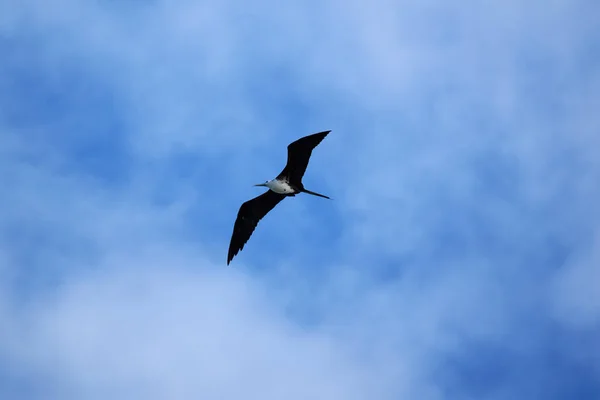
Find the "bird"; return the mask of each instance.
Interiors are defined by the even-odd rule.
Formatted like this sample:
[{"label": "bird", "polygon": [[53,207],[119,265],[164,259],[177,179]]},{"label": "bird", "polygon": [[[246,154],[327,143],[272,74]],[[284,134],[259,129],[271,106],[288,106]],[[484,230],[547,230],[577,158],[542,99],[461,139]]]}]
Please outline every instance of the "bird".
[{"label": "bird", "polygon": [[289,144],[287,148],[287,163],[279,175],[275,178],[266,182],[253,185],[259,187],[266,187],[270,190],[242,204],[239,210],[235,221],[228,252],[227,266],[231,261],[245,246],[261,219],[286,197],[292,197],[300,193],[305,193],[327,199],[331,197],[305,189],[302,179],[306,170],[313,150],[331,131],[327,130],[303,137]]}]

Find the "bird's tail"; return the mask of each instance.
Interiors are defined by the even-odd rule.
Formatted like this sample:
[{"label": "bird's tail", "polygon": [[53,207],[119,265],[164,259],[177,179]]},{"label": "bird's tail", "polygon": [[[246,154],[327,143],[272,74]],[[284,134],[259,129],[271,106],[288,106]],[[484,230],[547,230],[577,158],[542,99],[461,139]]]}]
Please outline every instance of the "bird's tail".
[{"label": "bird's tail", "polygon": [[330,197],[314,192],[304,189],[303,188],[302,192],[316,196],[322,197],[323,198],[330,199]]}]

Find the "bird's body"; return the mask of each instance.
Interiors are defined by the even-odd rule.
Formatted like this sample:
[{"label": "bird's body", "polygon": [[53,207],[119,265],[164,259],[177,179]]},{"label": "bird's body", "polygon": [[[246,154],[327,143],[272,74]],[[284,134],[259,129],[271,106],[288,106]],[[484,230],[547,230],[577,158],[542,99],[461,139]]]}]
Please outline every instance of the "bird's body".
[{"label": "bird's body", "polygon": [[327,135],[331,131],[323,131],[299,139],[288,145],[288,157],[286,166],[276,178],[261,184],[255,185],[269,188],[269,190],[253,199],[246,202],[240,207],[235,223],[228,254],[227,264],[229,264],[235,255],[242,250],[260,220],[282,200],[286,197],[295,195],[299,193],[305,193],[329,199],[329,197],[305,189],[302,183],[302,178],[306,170],[312,151]]},{"label": "bird's body", "polygon": [[272,180],[265,183],[265,186],[274,192],[278,194],[295,195],[299,191],[293,188],[286,179],[278,179],[276,178]]}]

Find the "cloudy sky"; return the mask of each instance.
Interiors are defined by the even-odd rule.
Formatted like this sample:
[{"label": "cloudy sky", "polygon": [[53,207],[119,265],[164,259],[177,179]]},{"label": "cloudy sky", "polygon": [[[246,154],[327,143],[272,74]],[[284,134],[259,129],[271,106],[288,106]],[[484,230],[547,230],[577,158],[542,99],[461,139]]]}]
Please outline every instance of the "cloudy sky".
[{"label": "cloudy sky", "polygon": [[[325,399],[329,400],[596,399],[600,397],[600,49],[600,4],[592,0],[476,1],[406,0],[274,2],[159,0],[0,0],[0,361],[0,399]],[[333,197],[332,201],[303,195],[285,201],[263,220],[244,250],[226,267],[227,248],[238,206],[263,191],[250,185],[273,178],[285,164],[287,144],[305,135],[331,128],[332,132],[315,151],[304,180],[307,188]]]}]

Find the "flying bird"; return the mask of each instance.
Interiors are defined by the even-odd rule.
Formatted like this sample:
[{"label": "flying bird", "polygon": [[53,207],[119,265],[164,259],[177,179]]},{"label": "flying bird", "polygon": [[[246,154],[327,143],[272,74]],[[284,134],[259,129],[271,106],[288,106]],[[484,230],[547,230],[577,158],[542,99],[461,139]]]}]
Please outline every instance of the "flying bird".
[{"label": "flying bird", "polygon": [[227,265],[242,250],[252,234],[260,220],[280,202],[288,196],[294,196],[299,193],[305,193],[329,199],[327,196],[304,189],[302,179],[305,172],[311,155],[314,148],[329,134],[329,130],[302,137],[288,145],[288,151],[287,164],[276,178],[253,186],[262,186],[270,189],[266,192],[242,204],[240,208],[235,222],[228,252]]}]

